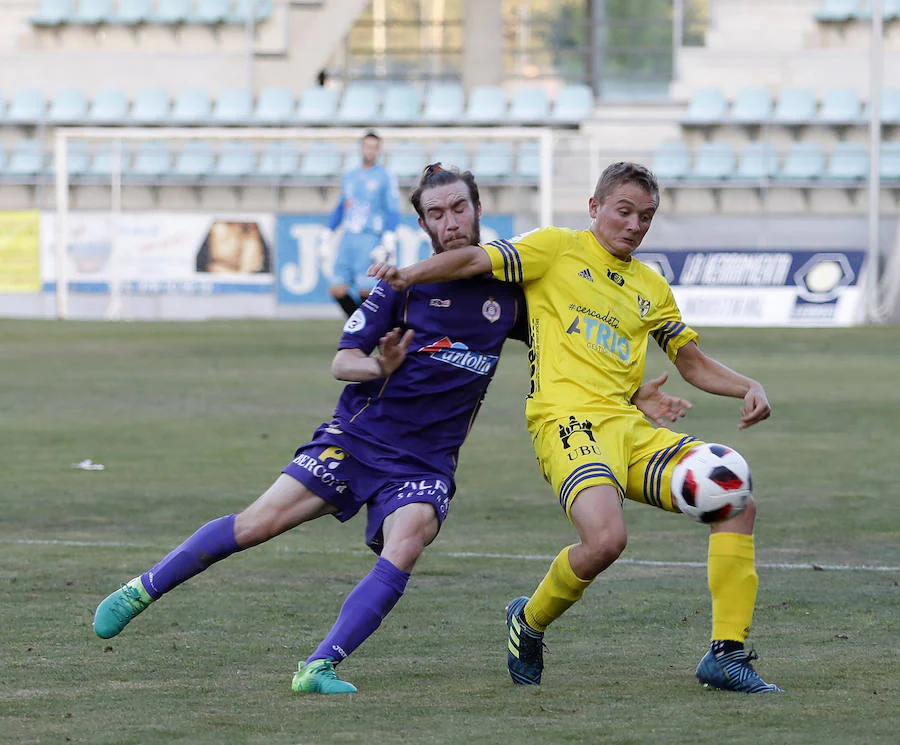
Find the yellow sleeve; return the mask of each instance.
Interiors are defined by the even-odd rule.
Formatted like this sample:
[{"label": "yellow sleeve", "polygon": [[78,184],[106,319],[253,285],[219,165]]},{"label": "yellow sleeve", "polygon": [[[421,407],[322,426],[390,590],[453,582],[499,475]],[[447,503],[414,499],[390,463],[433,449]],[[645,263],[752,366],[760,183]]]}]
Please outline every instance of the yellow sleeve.
[{"label": "yellow sleeve", "polygon": [[491,260],[493,276],[499,280],[521,284],[541,277],[551,265],[560,250],[561,242],[559,228],[549,227],[530,232],[509,240],[496,240],[483,245]]},{"label": "yellow sleeve", "polygon": [[658,307],[655,316],[651,335],[663,351],[673,363],[679,350],[690,341],[699,341],[699,335],[682,321],[680,312],[672,294],[671,288],[667,287],[665,299]]}]

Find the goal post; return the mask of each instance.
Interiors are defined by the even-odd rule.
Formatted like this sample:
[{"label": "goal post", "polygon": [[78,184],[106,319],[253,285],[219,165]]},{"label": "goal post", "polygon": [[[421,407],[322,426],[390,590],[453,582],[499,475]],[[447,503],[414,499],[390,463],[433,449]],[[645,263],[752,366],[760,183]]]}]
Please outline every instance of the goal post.
[{"label": "goal post", "polygon": [[[109,301],[106,317],[112,319],[120,318],[122,306],[122,275],[117,256],[116,237],[118,220],[123,208],[122,190],[129,177],[125,156],[126,150],[138,143],[167,141],[178,151],[188,141],[208,141],[217,149],[230,140],[256,144],[262,148],[274,142],[299,143],[302,147],[317,142],[336,142],[346,151],[350,142],[360,140],[370,127],[338,128],[207,128],[60,127],[55,130],[54,168],[55,190],[55,315],[61,319],[69,318],[70,298],[69,252],[71,244],[71,210],[70,189],[81,183],[70,178],[69,162],[73,155],[72,143],[79,142],[91,147],[101,143],[112,145],[112,166],[108,175],[111,253],[109,280]],[[527,184],[537,188],[537,214],[541,225],[553,224],[553,193],[554,131],[546,127],[447,128],[390,128],[376,127],[377,133],[385,142],[383,155],[387,154],[389,171],[391,146],[399,142],[420,142],[425,152],[432,152],[439,143],[462,143],[467,149],[470,167],[481,187],[483,183],[478,170],[477,154],[479,145],[488,140],[515,143],[535,143],[537,156],[536,179]],[[311,188],[299,180],[285,178],[271,182],[284,188]],[[156,184],[145,176],[139,183],[164,188],[172,181],[161,177]],[[509,174],[508,185],[512,187],[523,184],[514,172]],[[341,173],[332,175],[333,184],[339,183]],[[215,211],[215,207],[201,207],[199,211]],[[426,157],[421,164],[421,170],[429,162]],[[202,188],[204,180],[196,183]]]}]

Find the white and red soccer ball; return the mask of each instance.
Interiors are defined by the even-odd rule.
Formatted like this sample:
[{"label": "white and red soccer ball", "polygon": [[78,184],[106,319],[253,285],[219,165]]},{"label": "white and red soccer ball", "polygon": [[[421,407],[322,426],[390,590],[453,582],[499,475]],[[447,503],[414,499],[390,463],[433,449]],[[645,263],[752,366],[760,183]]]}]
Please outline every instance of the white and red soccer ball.
[{"label": "white and red soccer ball", "polygon": [[725,445],[711,443],[701,445],[691,450],[674,468],[671,486],[674,501],[680,511],[697,522],[710,524],[721,522],[741,514],[746,508],[751,498],[752,483],[749,466],[739,453]]}]

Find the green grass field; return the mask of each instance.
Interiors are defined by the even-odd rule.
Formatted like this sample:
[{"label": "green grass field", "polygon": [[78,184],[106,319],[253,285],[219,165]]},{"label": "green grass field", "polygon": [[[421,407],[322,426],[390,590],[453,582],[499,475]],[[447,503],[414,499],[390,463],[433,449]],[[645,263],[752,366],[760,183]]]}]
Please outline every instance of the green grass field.
[{"label": "green grass field", "polygon": [[[708,440],[730,442],[751,462],[760,514],[756,529],[760,587],[752,641],[761,655],[757,669],[789,692],[783,696],[744,696],[702,690],[692,673],[708,642],[709,608],[705,576],[706,530],[682,517],[627,503],[630,542],[625,554],[549,632],[544,685],[537,689],[514,688],[506,674],[504,607],[509,598],[532,591],[554,555],[575,536],[537,470],[521,409],[527,379],[523,347],[510,343],[475,430],[462,452],[457,495],[441,535],[422,559],[402,601],[380,630],[340,668],[361,690],[352,697],[298,697],[289,690],[292,671],[328,630],[346,594],[374,561],[362,545],[364,521],[320,520],[220,564],[167,596],[113,640],[99,640],[90,628],[94,607],[119,584],[150,566],[203,522],[240,509],[268,485],[316,425],[329,417],[340,386],[328,373],[340,324],[326,321],[114,324],[0,321],[0,583],[0,743],[305,743],[685,743],[896,744],[900,727],[900,586],[900,329],[782,330],[706,330],[701,337],[708,353],[765,383],[775,411],[771,420],[743,433],[736,429],[740,402],[707,396],[673,379],[669,387],[696,403],[683,428]],[[70,468],[86,457],[106,466],[103,472]],[[647,373],[674,368],[654,352]]]}]

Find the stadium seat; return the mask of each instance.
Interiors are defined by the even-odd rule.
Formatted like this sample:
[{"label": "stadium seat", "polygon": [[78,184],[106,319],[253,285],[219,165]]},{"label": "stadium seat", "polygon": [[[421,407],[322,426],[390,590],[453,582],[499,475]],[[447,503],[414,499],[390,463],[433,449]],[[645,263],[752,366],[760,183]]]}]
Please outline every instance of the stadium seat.
[{"label": "stadium seat", "polygon": [[540,148],[539,143],[533,140],[529,140],[519,144],[518,152],[516,162],[516,177],[520,180],[529,183],[538,183],[540,179],[541,168],[540,167]]},{"label": "stadium seat", "polygon": [[825,156],[821,145],[813,142],[803,142],[799,141],[793,143],[782,165],[781,170],[776,173],[776,181],[807,181],[820,178],[825,168]]},{"label": "stadium seat", "polygon": [[46,102],[43,92],[37,89],[20,89],[12,98],[6,116],[6,122],[10,124],[27,125],[38,124],[44,120],[46,107]]},{"label": "stadium seat", "polygon": [[[433,163],[439,162],[446,168],[453,166],[457,167],[461,171],[468,170],[470,166],[470,160],[466,145],[458,141],[443,141],[436,145],[428,162]],[[476,174],[477,179],[480,174]]]},{"label": "stadium seat", "polygon": [[546,91],[542,88],[534,86],[528,86],[517,89],[512,97],[507,115],[508,121],[513,124],[542,124],[547,122],[550,112],[549,101]]},{"label": "stadium seat", "polygon": [[487,140],[480,143],[476,151],[473,163],[473,170],[479,180],[488,181],[500,181],[510,179],[514,174],[513,146],[509,141]]},{"label": "stadium seat", "polygon": [[728,108],[728,102],[723,92],[713,88],[700,88],[693,93],[686,112],[682,120],[683,125],[693,125],[697,126],[719,124],[725,121]]},{"label": "stadium seat", "polygon": [[841,88],[827,91],[822,98],[821,105],[817,119],[817,123],[837,126],[858,124],[862,122],[861,115],[861,100],[857,90],[850,88]]},{"label": "stadium seat", "polygon": [[35,26],[40,27],[57,27],[71,22],[75,12],[75,4],[74,0],[41,0],[37,13],[30,18],[30,23]]},{"label": "stadium seat", "polygon": [[879,165],[879,171],[880,179],[896,186],[900,185],[900,142],[887,142],[882,145],[881,149]]},{"label": "stadium seat", "polygon": [[507,102],[506,94],[502,87],[496,86],[486,86],[474,86],[471,90],[467,108],[463,118],[466,123],[473,124],[498,124],[506,122]]},{"label": "stadium seat", "polygon": [[791,87],[783,90],[778,97],[772,116],[773,123],[788,126],[798,126],[813,123],[816,115],[817,103],[816,97],[813,91],[807,88]]},{"label": "stadium seat", "polygon": [[262,90],[259,95],[252,119],[254,124],[279,126],[289,124],[293,120],[295,105],[293,93],[289,89],[269,87]]},{"label": "stadium seat", "polygon": [[196,6],[192,12],[188,15],[187,22],[196,24],[213,26],[225,23],[229,17],[231,9],[231,0],[197,0]]},{"label": "stadium seat", "polygon": [[424,146],[420,142],[412,141],[399,141],[391,144],[386,155],[386,166],[396,177],[400,181],[417,181],[428,162]]},{"label": "stadium seat", "polygon": [[896,125],[900,124],[900,88],[887,88],[883,90],[880,105],[880,114],[882,123],[889,125]]},{"label": "stadium seat", "polygon": [[686,143],[681,141],[665,142],[654,153],[652,169],[661,182],[670,182],[686,179],[690,171],[691,157],[689,149]]},{"label": "stadium seat", "polygon": [[[67,157],[66,159],[67,171],[70,177],[79,177],[88,173],[90,162],[90,152],[87,142],[83,140],[74,140],[70,139],[67,144]],[[48,161],[48,173],[53,176],[56,172],[55,153],[51,153],[51,156]]]},{"label": "stadium seat", "polygon": [[175,157],[172,171],[172,175],[180,179],[195,180],[207,177],[213,173],[215,164],[215,156],[212,145],[206,141],[190,140],[185,142]]},{"label": "stadium seat", "polygon": [[201,125],[209,123],[212,107],[210,97],[206,90],[195,88],[190,88],[180,91],[176,96],[169,119],[172,124],[183,126],[188,125]]},{"label": "stadium seat", "polygon": [[88,25],[97,25],[104,24],[115,15],[115,11],[113,0],[80,0],[71,21],[73,24]]},{"label": "stadium seat", "polygon": [[868,177],[869,166],[868,147],[862,143],[840,142],[835,145],[830,154],[823,178],[829,180],[860,182]]},{"label": "stadium seat", "polygon": [[139,91],[133,102],[129,119],[129,123],[135,125],[160,125],[169,123],[170,101],[167,91],[161,88],[146,88]]},{"label": "stadium seat", "polygon": [[45,162],[45,153],[42,143],[34,139],[22,139],[17,142],[10,152],[8,161],[5,168],[5,174],[16,179],[29,179],[43,174]]},{"label": "stadium seat", "polygon": [[241,88],[230,88],[222,91],[217,96],[209,118],[210,122],[215,125],[246,125],[251,122],[253,107],[253,98],[252,93],[249,89]]},{"label": "stadium seat", "polygon": [[153,12],[148,20],[152,23],[170,25],[176,25],[186,23],[191,13],[192,5],[193,0],[157,0],[156,10]]},{"label": "stadium seat", "polygon": [[847,22],[860,14],[861,8],[861,4],[860,0],[822,0],[822,6],[814,14],[815,20],[825,22]]},{"label": "stadium seat", "polygon": [[335,121],[338,104],[338,95],[335,90],[322,87],[312,87],[304,91],[297,106],[295,120],[301,124],[313,124],[326,125],[331,124]]},{"label": "stadium seat", "polygon": [[127,156],[124,157],[125,163],[124,171],[126,175],[140,177],[158,177],[169,174],[172,168],[172,156],[169,143],[162,141],[147,141],[138,146],[129,164]]},{"label": "stadium seat", "polygon": [[93,100],[86,118],[87,123],[98,125],[123,124],[127,118],[129,102],[127,96],[123,90],[115,88],[108,88],[98,91]]},{"label": "stadium seat", "polygon": [[388,87],[384,95],[382,111],[379,121],[383,124],[397,125],[418,122],[421,114],[422,98],[418,88],[410,84],[396,84]]},{"label": "stadium seat", "polygon": [[883,0],[882,6],[883,12],[883,21],[895,21],[900,19],[900,0]]},{"label": "stadium seat", "polygon": [[731,123],[742,125],[759,125],[768,121],[772,114],[772,98],[769,90],[762,87],[741,88],[733,102],[728,118]]},{"label": "stadium seat", "polygon": [[0,123],[2,123],[5,117],[7,106],[4,96],[0,92]]},{"label": "stadium seat", "polygon": [[314,141],[308,143],[304,149],[303,157],[297,173],[301,178],[315,180],[335,179],[340,177],[342,165],[342,152],[334,142]]},{"label": "stadium seat", "polygon": [[733,179],[737,181],[754,182],[765,181],[773,179],[778,170],[778,157],[774,146],[769,142],[752,142],[745,145],[741,150]]},{"label": "stadium seat", "polygon": [[593,92],[589,86],[582,84],[572,84],[562,87],[556,97],[550,119],[552,123],[562,125],[579,125],[585,120],[592,116],[594,105]]},{"label": "stadium seat", "polygon": [[465,96],[462,86],[456,83],[444,83],[431,86],[427,91],[422,118],[422,123],[428,125],[453,124],[459,123],[463,116],[465,100]]},{"label": "stadium seat", "polygon": [[260,23],[268,19],[272,13],[272,0],[236,0],[236,4],[227,17],[229,23],[246,24],[251,17],[255,24]]},{"label": "stadium seat", "polygon": [[337,115],[337,122],[344,124],[355,124],[362,125],[373,124],[378,117],[379,103],[380,99],[378,90],[375,86],[367,83],[351,83],[345,88],[342,100]]},{"label": "stadium seat", "polygon": [[111,17],[107,18],[107,22],[112,24],[126,26],[136,26],[146,22],[153,16],[153,4],[152,0],[127,0],[127,3],[120,0],[116,11]]},{"label": "stadium seat", "polygon": [[688,175],[688,179],[702,181],[717,181],[729,179],[733,176],[735,169],[735,158],[733,149],[730,143],[724,142],[707,142],[700,146],[696,154],[693,166]]},{"label": "stadium seat", "polygon": [[[83,175],[87,177],[94,177],[99,179],[108,180],[117,166],[118,159],[118,169],[122,172],[127,172],[130,154],[125,143],[105,141],[97,144],[90,155],[90,161],[85,170]],[[117,156],[116,148],[120,149]]]},{"label": "stadium seat", "polygon": [[79,124],[87,121],[88,103],[87,98],[84,92],[78,89],[65,89],[58,92],[51,103],[47,118],[48,123],[55,125]]},{"label": "stadium seat", "polygon": [[265,149],[260,159],[259,165],[255,171],[256,175],[266,178],[288,179],[297,175],[299,171],[300,150],[296,142],[276,141],[270,143]]},{"label": "stadium seat", "polygon": [[245,141],[230,141],[224,143],[215,166],[214,175],[219,177],[232,178],[244,177],[255,173],[256,159],[256,152],[253,144]]}]

